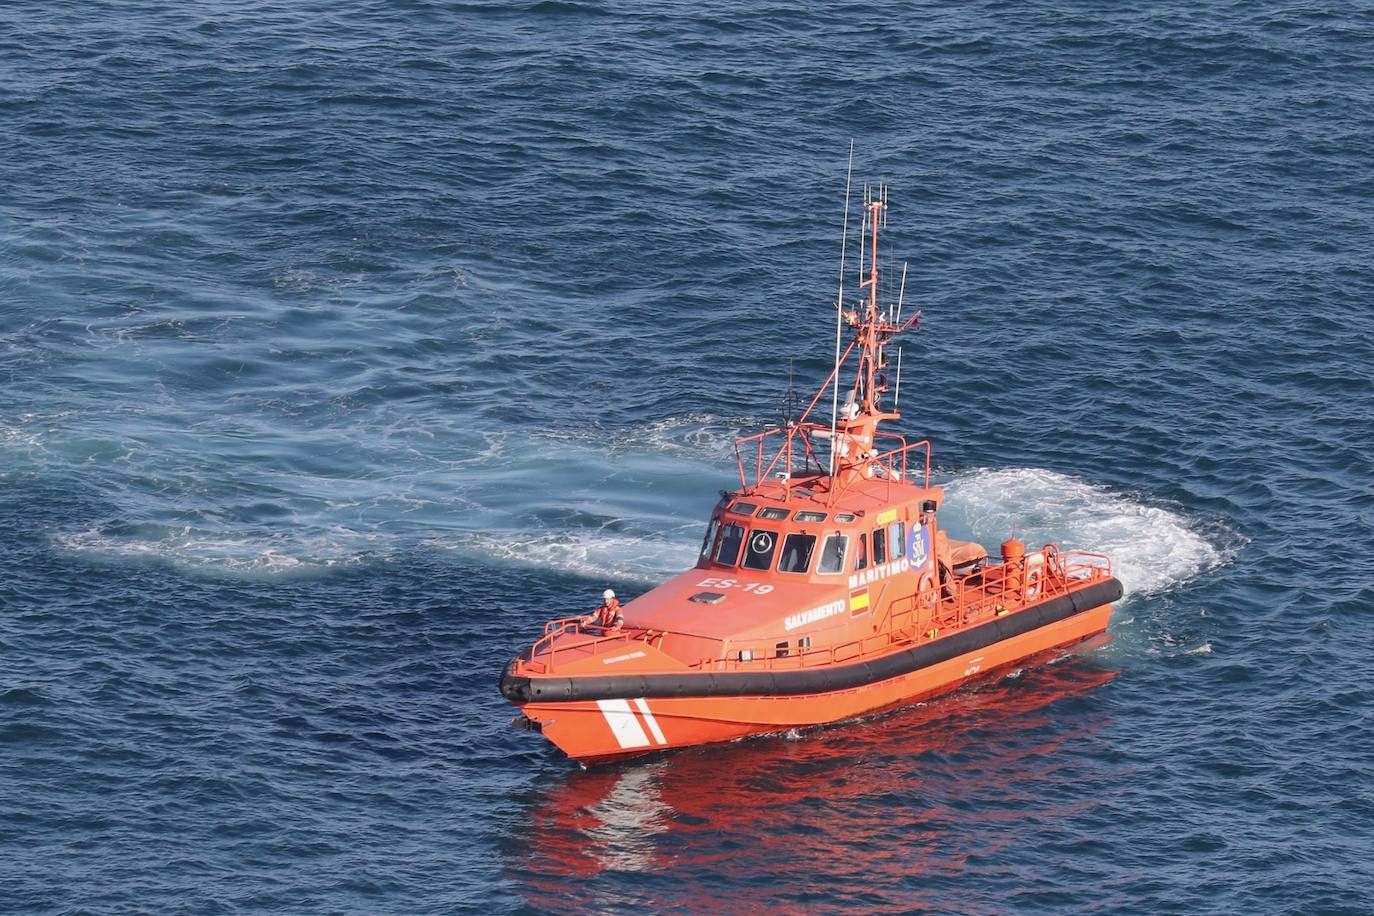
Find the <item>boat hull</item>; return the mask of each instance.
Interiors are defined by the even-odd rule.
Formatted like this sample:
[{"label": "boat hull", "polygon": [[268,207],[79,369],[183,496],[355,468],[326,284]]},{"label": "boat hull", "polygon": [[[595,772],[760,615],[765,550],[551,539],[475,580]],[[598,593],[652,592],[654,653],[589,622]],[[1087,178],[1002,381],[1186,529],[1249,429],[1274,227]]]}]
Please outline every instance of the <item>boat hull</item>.
[{"label": "boat hull", "polygon": [[[594,688],[588,698],[536,699],[516,703],[532,725],[571,758],[589,766],[666,750],[839,721],[907,704],[954,688],[966,682],[1046,653],[1092,640],[1106,631],[1114,596],[1102,603],[953,655],[947,650],[961,648],[952,636],[946,651],[933,653],[931,662],[903,673],[852,686],[806,692],[761,692],[744,695],[722,695],[710,685],[720,683],[721,677],[705,673],[684,677],[673,696],[642,678],[643,692],[609,691],[615,696],[598,696]],[[514,699],[531,695],[532,690],[512,691],[503,678],[503,692]],[[699,693],[688,693],[693,679],[701,681]],[[882,672],[881,663],[867,663],[874,672]],[[943,639],[922,648],[938,648]]]}]

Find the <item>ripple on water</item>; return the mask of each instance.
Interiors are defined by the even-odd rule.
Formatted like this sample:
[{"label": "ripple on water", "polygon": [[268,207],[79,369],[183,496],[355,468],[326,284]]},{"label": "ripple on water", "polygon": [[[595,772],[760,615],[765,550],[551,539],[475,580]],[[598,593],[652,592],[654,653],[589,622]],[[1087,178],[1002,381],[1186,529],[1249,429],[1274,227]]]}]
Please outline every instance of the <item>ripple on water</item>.
[{"label": "ripple on water", "polygon": [[[308,0],[302,5],[11,4],[4,9],[0,249],[0,687],[0,909],[34,912],[244,909],[293,913],[589,910],[1370,912],[1369,670],[1374,402],[1368,119],[1374,13],[1360,5],[971,3],[816,12],[805,5],[373,4]],[[951,532],[994,547],[1007,534],[1112,554],[1130,594],[1113,619],[1114,645],[887,715],[583,774],[511,721],[495,683],[500,667],[552,611],[580,607],[607,582],[632,594],[689,563],[718,490],[733,483],[732,435],[779,418],[789,373],[804,394],[830,370],[846,140],[856,138],[855,178],[890,182],[889,273],[926,328],[903,345],[902,432],[935,442]]]}]

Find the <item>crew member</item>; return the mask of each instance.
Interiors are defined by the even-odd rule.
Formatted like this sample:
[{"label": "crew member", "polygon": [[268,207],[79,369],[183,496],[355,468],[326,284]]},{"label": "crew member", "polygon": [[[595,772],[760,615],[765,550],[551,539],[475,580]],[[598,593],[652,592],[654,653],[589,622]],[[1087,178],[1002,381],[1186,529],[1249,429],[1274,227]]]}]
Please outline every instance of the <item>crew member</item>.
[{"label": "crew member", "polygon": [[593,614],[584,616],[582,620],[584,626],[596,627],[607,633],[613,633],[619,631],[623,625],[624,620],[620,604],[613,590],[607,588],[603,593],[603,602]]}]

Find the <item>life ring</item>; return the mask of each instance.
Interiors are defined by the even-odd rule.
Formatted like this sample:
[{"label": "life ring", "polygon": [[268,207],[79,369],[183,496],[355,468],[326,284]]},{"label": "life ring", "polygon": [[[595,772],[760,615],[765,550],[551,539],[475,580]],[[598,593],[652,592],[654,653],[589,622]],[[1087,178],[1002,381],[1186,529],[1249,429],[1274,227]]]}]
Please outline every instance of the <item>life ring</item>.
[{"label": "life ring", "polygon": [[934,575],[928,571],[922,574],[918,582],[918,599],[921,605],[927,609],[933,607],[936,602],[936,584]]},{"label": "life ring", "polygon": [[1041,591],[1041,569],[1038,565],[1028,570],[1026,574],[1025,596],[1028,601],[1035,601],[1040,597]]}]

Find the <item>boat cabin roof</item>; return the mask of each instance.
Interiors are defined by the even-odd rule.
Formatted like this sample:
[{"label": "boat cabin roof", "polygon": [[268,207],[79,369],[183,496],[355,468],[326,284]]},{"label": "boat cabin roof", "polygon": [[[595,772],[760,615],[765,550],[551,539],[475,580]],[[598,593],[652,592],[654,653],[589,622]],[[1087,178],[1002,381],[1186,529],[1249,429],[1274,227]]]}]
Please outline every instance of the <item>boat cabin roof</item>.
[{"label": "boat cabin roof", "polygon": [[906,569],[895,562],[907,554],[907,538],[924,517],[925,503],[933,501],[937,508],[943,498],[943,489],[873,480],[854,484],[831,506],[824,495],[778,484],[724,495],[712,515],[695,569],[686,571],[626,605],[626,620],[635,625],[719,639],[780,627],[783,616],[850,592],[856,573],[872,569],[890,575]]},{"label": "boat cabin roof", "polygon": [[829,493],[823,489],[807,487],[804,483],[787,486],[778,481],[748,490],[724,493],[713,514],[713,518],[728,521],[754,520],[781,523],[790,528],[817,525],[829,527],[859,526],[871,524],[874,517],[894,513],[892,518],[919,517],[926,501],[933,501],[937,510],[944,496],[942,487],[924,487],[879,479],[857,481],[847,487],[832,504]]}]

